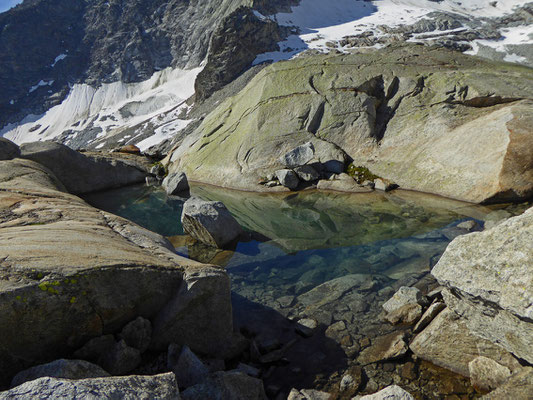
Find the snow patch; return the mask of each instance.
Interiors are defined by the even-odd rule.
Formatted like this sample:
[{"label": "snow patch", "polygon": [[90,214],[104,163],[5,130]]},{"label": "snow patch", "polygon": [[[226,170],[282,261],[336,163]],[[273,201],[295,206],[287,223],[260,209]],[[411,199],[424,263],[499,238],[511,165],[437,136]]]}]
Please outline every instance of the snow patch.
[{"label": "snow patch", "polygon": [[[139,124],[162,113],[170,111],[194,94],[194,84],[196,77],[202,68],[186,70],[168,68],[154,73],[150,79],[139,83],[129,83],[117,82],[105,84],[98,88],[85,84],[75,84],[66,99],[60,104],[52,108],[42,115],[30,120],[25,119],[17,124],[11,124],[3,128],[0,132],[0,136],[4,136],[18,144],[41,140],[47,140],[57,137],[66,130],[79,131],[89,128],[99,128],[103,131],[97,136],[104,137],[108,135],[115,129],[122,129]],[[44,129],[36,129],[36,125],[41,125]]]},{"label": "snow patch", "polygon": [[51,86],[54,82],[54,80],[46,81],[40,80],[37,84],[33,86],[29,89],[28,93],[31,93],[38,89],[39,87],[44,86]]},{"label": "snow patch", "polygon": [[57,56],[54,61],[51,65],[52,68],[60,61],[66,58],[67,56],[67,54],[61,54]]}]

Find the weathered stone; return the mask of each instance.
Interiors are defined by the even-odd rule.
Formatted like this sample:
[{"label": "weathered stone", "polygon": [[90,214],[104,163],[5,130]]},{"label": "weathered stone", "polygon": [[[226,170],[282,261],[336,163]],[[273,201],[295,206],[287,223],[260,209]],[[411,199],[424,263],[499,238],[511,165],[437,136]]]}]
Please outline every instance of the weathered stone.
[{"label": "weathered stone", "polygon": [[316,320],[308,318],[304,318],[299,320],[298,321],[295,329],[297,333],[305,337],[311,337],[316,329],[318,325]]},{"label": "weathered stone", "polygon": [[221,248],[238,238],[242,231],[241,227],[222,202],[213,202],[205,201],[199,198],[192,197],[184,203],[181,220],[185,232],[186,232],[203,243],[216,247]]},{"label": "weathered stone", "polygon": [[128,346],[138,349],[142,353],[147,350],[150,344],[151,338],[152,329],[150,321],[144,318],[139,317],[127,324],[122,330],[120,334],[120,338],[124,340]]},{"label": "weathered stone", "polygon": [[182,172],[174,172],[169,174],[165,178],[162,183],[162,185],[166,191],[170,195],[175,195],[189,190],[189,185],[186,174]]},{"label": "weathered stone", "polygon": [[533,368],[528,367],[514,375],[501,386],[488,394],[482,397],[483,400],[522,399],[530,399],[533,392]]},{"label": "weathered stone", "polygon": [[138,183],[144,182],[146,173],[135,166],[127,164],[122,161],[103,156],[87,156],[75,151],[64,145],[52,142],[35,142],[21,145],[21,158],[32,160],[48,168],[64,185],[70,193],[80,194],[108,189]]},{"label": "weathered stone", "polygon": [[445,302],[454,312],[462,316],[470,331],[479,336],[501,346],[518,357],[533,363],[533,325],[531,321],[533,314],[533,270],[531,266],[533,262],[533,208],[529,208],[523,215],[508,219],[492,229],[459,237],[450,244],[432,272],[441,284],[451,289],[443,291]]},{"label": "weathered stone", "polygon": [[410,349],[420,358],[464,376],[469,376],[469,362],[479,356],[484,356],[499,361],[505,359],[505,351],[497,346],[488,341],[475,336],[469,331],[464,321],[449,309],[445,309],[439,313],[427,327],[413,339],[410,345]]},{"label": "weathered stone", "polygon": [[399,288],[397,292],[386,302],[382,306],[384,310],[388,313],[390,313],[401,308],[409,304],[416,304],[420,305],[423,304],[424,299],[419,289],[414,287],[408,287],[404,286]]},{"label": "weathered stone", "polygon": [[420,319],[415,326],[413,330],[414,333],[418,333],[423,329],[446,307],[444,303],[439,301],[432,303],[424,313]]},{"label": "weathered stone", "polygon": [[15,159],[0,162],[0,209],[11,217],[0,222],[0,336],[2,340],[0,351],[0,384],[7,385],[16,373],[31,366],[68,356],[92,338],[99,337],[105,332],[118,334],[125,325],[140,315],[155,322],[151,345],[156,349],[166,349],[169,343],[187,344],[195,351],[215,355],[232,337],[232,324],[229,279],[224,270],[182,258],[174,253],[172,245],[164,238],[117,216],[92,208],[79,198],[65,192],[63,185],[45,168],[29,160]]},{"label": "weathered stone", "polygon": [[135,400],[144,398],[149,399],[180,400],[179,390],[172,372],[160,375],[147,376],[105,377],[79,380],[61,379],[46,377],[27,382],[8,391],[0,393],[0,400],[6,400],[26,398],[31,399],[60,399],[60,398],[77,400],[94,399],[114,399]]},{"label": "weathered stone", "polygon": [[404,355],[408,349],[407,343],[405,341],[405,332],[393,332],[393,333],[373,339],[371,346],[362,351],[357,360],[360,364],[364,365],[387,360],[398,358]]},{"label": "weathered stone", "polygon": [[309,182],[311,182],[319,179],[320,177],[319,173],[311,166],[309,165],[305,165],[303,166],[296,167],[295,166],[294,171],[302,181]]},{"label": "weathered stone", "polygon": [[392,385],[376,393],[370,395],[366,395],[359,398],[359,400],[414,400],[414,397],[409,393],[400,387],[396,385]]},{"label": "weathered stone", "polygon": [[393,183],[389,181],[379,178],[374,180],[374,189],[384,191],[389,191],[397,187],[398,186]]},{"label": "weathered stone", "polygon": [[502,385],[511,375],[511,371],[506,367],[487,357],[479,356],[474,359],[468,364],[471,383],[477,389],[484,391],[488,391],[493,390]]},{"label": "weathered stone", "polygon": [[83,360],[73,360],[61,359],[49,363],[36,366],[18,373],[13,379],[11,383],[11,387],[17,386],[29,381],[44,377],[60,378],[67,379],[74,379],[74,380],[90,378],[105,377],[109,376],[109,373],[104,370],[99,366]]},{"label": "weathered stone", "polygon": [[283,169],[281,170],[277,170],[276,172],[276,176],[278,179],[281,185],[293,190],[297,188],[299,184],[299,179],[297,174],[293,171],[289,169]]},{"label": "weathered stone", "polygon": [[183,389],[203,382],[209,376],[209,370],[197,356],[190,350],[188,346],[183,346],[181,353],[176,363],[169,366],[176,376],[176,380],[179,387]]},{"label": "weathered stone", "polygon": [[141,153],[140,149],[137,146],[129,144],[131,145],[126,145],[121,147],[118,151],[122,153],[140,155]]},{"label": "weathered stone", "polygon": [[113,375],[124,375],[131,371],[140,365],[141,361],[141,354],[139,350],[128,346],[123,339],[115,344],[109,353],[102,355],[101,362],[102,367]]},{"label": "weathered stone", "polygon": [[292,168],[305,165],[314,158],[315,152],[315,148],[311,142],[307,142],[289,151],[284,155],[280,157],[280,161],[284,166],[288,168]]},{"label": "weathered stone", "polygon": [[264,390],[262,381],[251,377],[239,371],[231,371],[227,372],[217,372],[213,374],[207,379],[203,383],[193,386],[182,392],[182,400],[203,400],[207,399],[214,400],[266,400],[266,396]]},{"label": "weathered stone", "polygon": [[0,161],[3,160],[10,160],[12,159],[20,156],[20,148],[16,144],[5,138],[1,137],[0,138]]},{"label": "weathered stone", "polygon": [[394,325],[401,323],[408,325],[414,324],[421,316],[423,311],[422,307],[418,304],[407,304],[399,308],[395,309],[391,312],[386,314],[385,320]]}]

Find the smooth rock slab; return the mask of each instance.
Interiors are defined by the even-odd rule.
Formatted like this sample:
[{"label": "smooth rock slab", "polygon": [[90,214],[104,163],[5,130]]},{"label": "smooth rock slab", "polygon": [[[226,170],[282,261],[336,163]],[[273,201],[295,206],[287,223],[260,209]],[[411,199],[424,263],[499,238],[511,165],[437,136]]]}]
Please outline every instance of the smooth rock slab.
[{"label": "smooth rock slab", "polygon": [[409,393],[400,387],[396,385],[392,385],[376,393],[370,395],[366,395],[359,398],[359,400],[414,400],[414,397]]},{"label": "smooth rock slab", "polygon": [[203,243],[216,247],[221,248],[238,238],[242,231],[241,227],[222,202],[206,201],[196,197],[192,197],[184,203],[181,219],[184,231]]},{"label": "smooth rock slab", "polygon": [[459,315],[463,316],[468,328],[475,334],[501,346],[518,357],[533,364],[533,285],[533,208],[529,208],[524,214],[507,220],[492,229],[461,236],[451,242],[432,272],[440,284],[452,290],[442,291],[446,304]]},{"label": "smooth rock slab", "polygon": [[0,400],[23,399],[52,399],[91,400],[110,399],[133,400],[143,399],[180,400],[180,394],[173,373],[160,374],[162,375],[146,376],[108,377],[77,380],[71,380],[46,377],[27,382],[8,391],[0,393]]},{"label": "smooth rock slab", "polygon": [[74,379],[74,380],[90,378],[105,377],[109,376],[109,373],[104,370],[99,366],[83,360],[74,360],[60,359],[49,363],[36,366],[18,373],[13,379],[11,383],[11,387],[17,386],[29,381],[44,377],[48,377],[68,379]]}]

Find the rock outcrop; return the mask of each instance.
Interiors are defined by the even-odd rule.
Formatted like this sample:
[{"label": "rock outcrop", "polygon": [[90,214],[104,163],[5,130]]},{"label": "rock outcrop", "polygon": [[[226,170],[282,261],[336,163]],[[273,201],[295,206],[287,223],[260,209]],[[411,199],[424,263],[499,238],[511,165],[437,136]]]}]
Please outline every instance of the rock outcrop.
[{"label": "rock outcrop", "polygon": [[32,160],[49,169],[63,184],[69,193],[80,194],[124,186],[144,181],[147,174],[138,166],[110,157],[93,155],[87,156],[59,143],[51,142],[34,142],[21,145],[21,158]]},{"label": "rock outcrop", "polygon": [[533,262],[533,207],[522,215],[511,218],[488,230],[458,237],[452,242],[431,273],[447,288],[443,293],[446,304],[456,314],[462,316],[469,330],[478,336],[501,346],[516,356],[533,364]]},{"label": "rock outcrop", "polygon": [[68,356],[90,339],[112,333],[120,333],[122,328],[139,316],[150,320],[153,328],[150,347],[165,351],[169,343],[187,344],[193,350],[203,354],[219,354],[231,340],[232,330],[229,278],[223,270],[179,257],[166,239],[117,216],[92,208],[79,198],[66,192],[65,187],[48,169],[31,160],[16,159],[0,162],[0,335],[3,341],[0,350],[0,385],[7,385],[14,374],[33,365]]},{"label": "rock outcrop", "polygon": [[285,167],[278,156],[310,142],[321,162],[349,158],[354,159],[353,164],[367,167],[373,174],[396,183],[402,188],[434,193],[471,202],[503,201],[524,199],[533,195],[533,140],[532,127],[533,82],[530,68],[478,59],[446,50],[414,45],[405,45],[357,54],[311,56],[274,64],[264,69],[237,95],[222,102],[174,152],[168,161],[172,161],[171,170],[183,170],[191,180],[250,190],[270,190],[257,184],[259,178]]},{"label": "rock outcrop", "polygon": [[6,400],[28,398],[62,398],[75,400],[96,399],[113,399],[136,400],[140,398],[170,400],[180,400],[180,394],[173,373],[160,374],[162,375],[147,376],[108,377],[78,380],[62,379],[46,377],[27,382],[8,391],[0,393],[0,400]]},{"label": "rock outcrop", "polygon": [[20,150],[18,146],[14,143],[9,140],[2,137],[0,137],[0,161],[3,160],[9,160],[17,157],[20,156]]}]

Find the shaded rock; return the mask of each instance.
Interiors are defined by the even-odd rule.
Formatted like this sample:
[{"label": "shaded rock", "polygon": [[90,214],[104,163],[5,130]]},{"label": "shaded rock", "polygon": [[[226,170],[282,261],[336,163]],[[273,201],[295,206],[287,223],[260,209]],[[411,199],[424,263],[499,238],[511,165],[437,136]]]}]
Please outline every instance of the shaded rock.
[{"label": "shaded rock", "polygon": [[295,166],[294,171],[302,181],[309,182],[311,182],[319,179],[320,177],[319,173],[312,166],[308,165],[304,165],[302,166],[296,167]]},{"label": "shaded rock", "polygon": [[51,170],[54,174],[64,185],[70,193],[80,194],[114,188],[132,184],[144,182],[146,173],[135,166],[130,165],[122,161],[103,156],[87,156],[75,151],[64,145],[52,142],[35,142],[23,144],[21,148],[21,158],[35,161]]},{"label": "shaded rock", "polygon": [[315,154],[315,148],[311,142],[307,142],[287,152],[287,153],[280,157],[280,161],[284,166],[288,168],[292,168],[305,165],[314,158]]},{"label": "shaded rock", "polygon": [[11,383],[11,387],[17,386],[29,381],[44,377],[71,379],[75,380],[89,378],[106,377],[110,374],[104,370],[99,366],[83,360],[73,360],[61,359],[49,363],[36,366],[18,373],[13,379]]},{"label": "shaded rock", "polygon": [[213,374],[207,379],[203,383],[193,386],[182,392],[182,400],[203,400],[207,399],[214,400],[266,400],[266,396],[264,390],[262,381],[251,377],[241,372],[235,371],[217,372]]},{"label": "shaded rock", "polygon": [[222,202],[213,202],[205,201],[199,198],[192,197],[184,203],[181,220],[185,232],[186,232],[203,243],[216,247],[221,248],[238,238],[242,231],[241,227]]},{"label": "shaded rock", "polygon": [[533,310],[531,300],[533,296],[533,253],[531,246],[533,234],[533,207],[523,214],[507,220],[492,229],[461,236],[451,242],[432,272],[441,284],[452,290],[443,291],[445,302],[455,313],[464,317],[465,323],[474,334],[501,346],[518,357],[533,363],[533,325],[531,321]]},{"label": "shaded rock", "polygon": [[407,343],[405,341],[405,332],[395,332],[387,335],[375,338],[372,342],[371,346],[363,350],[360,354],[357,360],[360,364],[364,365],[387,360],[398,358],[404,355],[408,349]]},{"label": "shaded rock", "polygon": [[244,373],[252,377],[257,378],[260,376],[261,372],[259,369],[244,363],[239,363],[236,369],[239,371]]},{"label": "shaded rock", "polygon": [[125,341],[128,346],[138,349],[142,353],[147,350],[150,344],[151,338],[152,329],[150,321],[141,317],[139,317],[133,321],[132,321],[125,326],[122,330],[119,336]]},{"label": "shaded rock", "polygon": [[410,349],[420,358],[464,376],[468,377],[470,373],[468,364],[474,359],[479,356],[484,356],[498,361],[506,359],[506,354],[504,350],[488,341],[473,335],[468,329],[464,321],[461,319],[449,309],[445,309],[439,313],[427,327],[413,339],[410,345]]},{"label": "shaded rock", "polygon": [[488,394],[482,397],[482,400],[520,399],[530,399],[533,392],[533,368],[527,367],[522,371],[514,375],[501,386]]},{"label": "shaded rock", "polygon": [[275,173],[281,185],[293,190],[297,188],[299,184],[299,179],[297,174],[293,171],[289,169],[281,169],[283,170],[279,170]]},{"label": "shaded rock", "polygon": [[10,160],[12,159],[20,156],[20,150],[19,146],[7,139],[2,137],[0,137],[0,161],[3,160]]},{"label": "shaded rock", "polygon": [[116,343],[113,335],[110,334],[97,337],[90,340],[86,343],[79,349],[74,352],[74,356],[84,360],[88,360],[93,362],[100,363],[103,356],[110,353],[114,347]]},{"label": "shaded rock", "polygon": [[189,185],[186,174],[182,172],[175,172],[171,173],[163,180],[162,185],[166,191],[170,195],[175,195],[189,190]]},{"label": "shaded rock", "polygon": [[46,377],[27,382],[8,391],[0,393],[0,400],[27,398],[56,399],[62,398],[79,400],[92,399],[115,399],[136,400],[142,398],[153,399],[180,400],[179,390],[172,372],[160,375],[146,376],[106,377],[77,380],[61,379]]},{"label": "shaded rock", "polygon": [[221,348],[220,344],[231,341],[233,330],[231,311],[229,277],[219,268],[187,260],[175,254],[170,243],[164,238],[124,219],[91,207],[86,202],[68,193],[49,170],[30,160],[15,159],[0,162],[0,211],[13,210],[11,219],[0,227],[0,298],[0,335],[3,339],[0,349],[0,385],[7,385],[16,373],[29,367],[67,356],[104,332],[117,333],[129,322],[141,315],[153,322],[152,347],[157,350],[165,350],[173,342],[184,344],[203,354],[217,353]]},{"label": "shaded rock", "polygon": [[101,365],[109,372],[113,375],[124,375],[131,371],[140,365],[141,361],[141,354],[139,350],[128,346],[123,339],[118,341],[109,353],[103,355],[101,359]]},{"label": "shaded rock", "polygon": [[370,395],[366,395],[359,398],[359,400],[414,400],[414,397],[409,393],[400,387],[396,385],[392,385],[376,393]]},{"label": "shaded rock", "polygon": [[318,325],[317,321],[309,318],[299,319],[298,321],[295,329],[297,333],[305,337],[311,337],[316,329]]},{"label": "shaded rock", "polygon": [[487,357],[479,356],[472,360],[468,365],[471,383],[477,389],[484,391],[489,391],[495,389],[503,384],[511,375],[511,371],[506,367]]},{"label": "shaded rock", "polygon": [[490,229],[498,225],[502,222],[512,217],[512,214],[505,210],[495,210],[485,216],[484,221],[484,226],[485,230]]},{"label": "shaded rock", "polygon": [[190,350],[188,346],[183,346],[181,353],[176,363],[169,365],[176,376],[176,380],[179,387],[183,389],[203,382],[209,376],[209,370],[197,356]]},{"label": "shaded rock", "polygon": [[429,306],[415,326],[413,330],[414,333],[418,333],[428,325],[435,317],[440,312],[446,307],[444,303],[436,301]]}]

